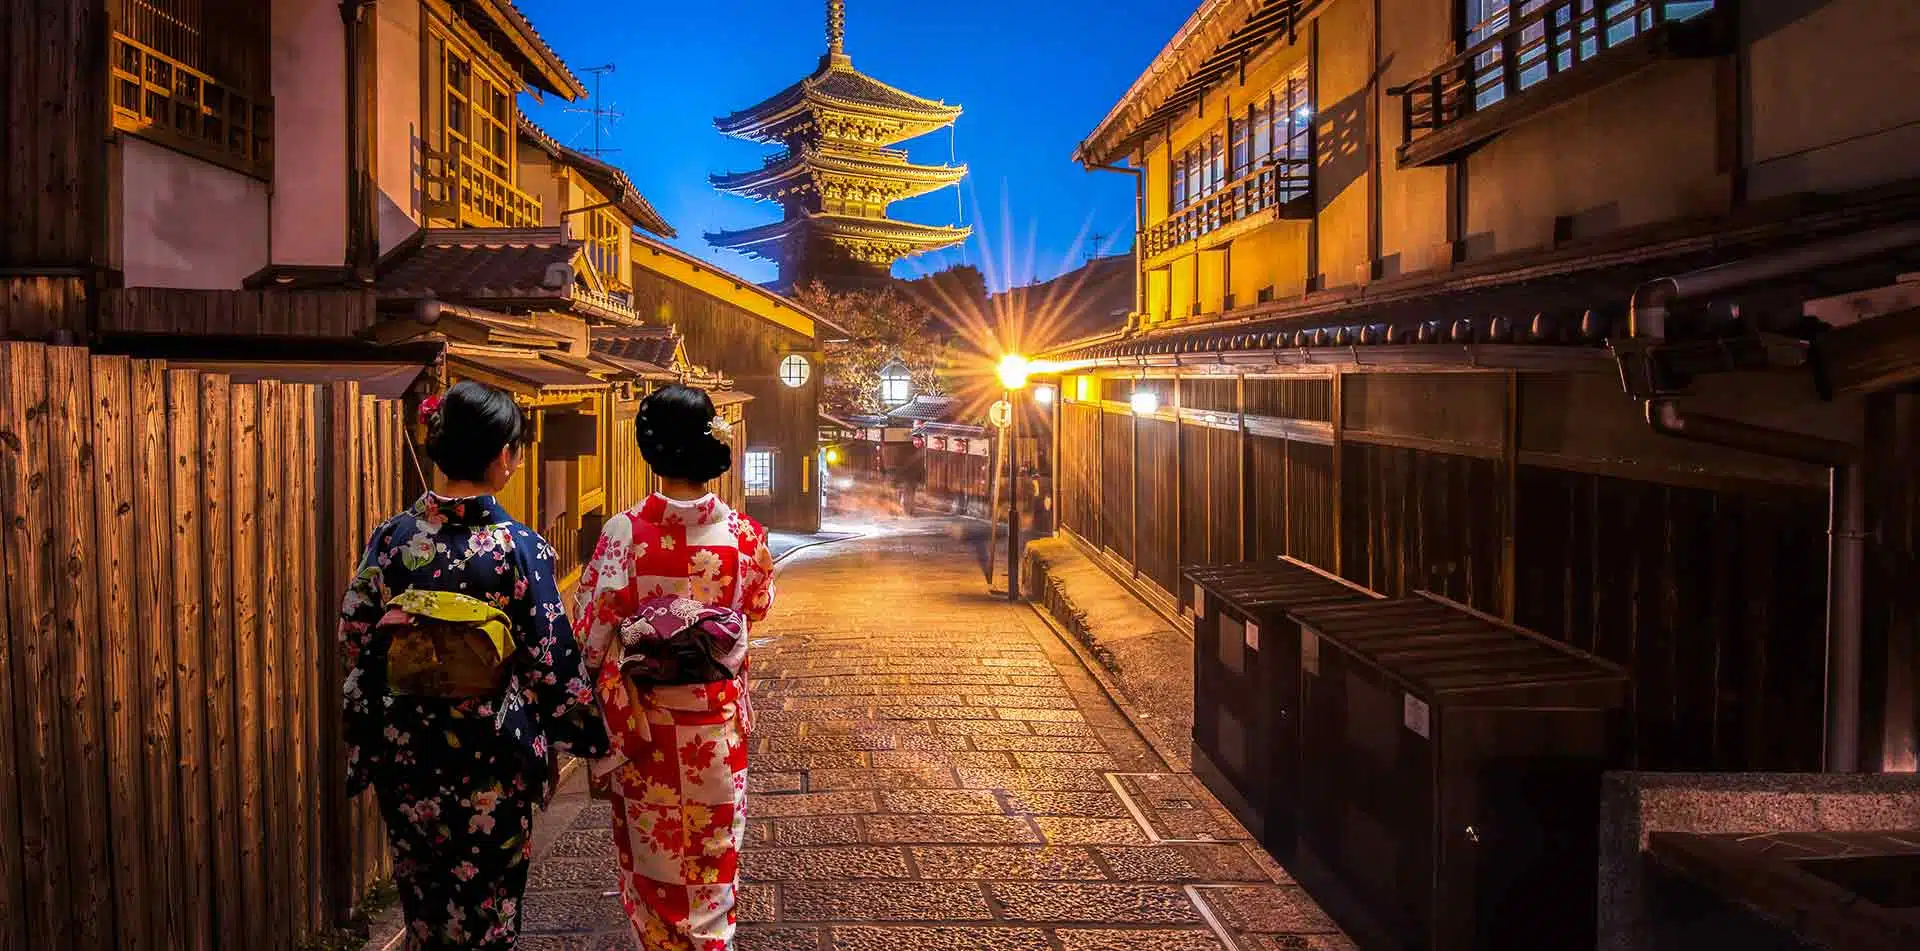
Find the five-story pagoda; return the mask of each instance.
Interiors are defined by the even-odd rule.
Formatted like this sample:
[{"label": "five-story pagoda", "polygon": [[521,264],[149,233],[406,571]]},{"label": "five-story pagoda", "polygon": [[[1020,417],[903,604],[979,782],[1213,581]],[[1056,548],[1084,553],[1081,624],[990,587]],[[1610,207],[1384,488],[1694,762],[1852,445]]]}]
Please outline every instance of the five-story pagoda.
[{"label": "five-story pagoda", "polygon": [[715,121],[723,134],[784,147],[756,171],[711,176],[712,183],[723,191],[781,204],[784,219],[762,227],[705,235],[710,244],[776,261],[780,270],[775,289],[785,291],[818,280],[836,289],[885,282],[896,259],[960,244],[970,233],[970,228],[921,225],[888,218],[889,204],[952,185],[964,178],[966,167],[913,165],[906,152],[890,146],[951,125],[962,109],[898,90],[854,69],[844,46],[844,0],[829,0],[827,7],[828,50],[817,71],[760,104]]}]

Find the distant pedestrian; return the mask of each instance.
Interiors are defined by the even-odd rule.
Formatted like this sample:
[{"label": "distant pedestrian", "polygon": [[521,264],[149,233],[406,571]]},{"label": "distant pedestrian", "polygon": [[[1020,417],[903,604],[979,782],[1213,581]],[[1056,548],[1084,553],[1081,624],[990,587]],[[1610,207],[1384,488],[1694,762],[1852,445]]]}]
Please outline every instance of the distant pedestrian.
[{"label": "distant pedestrian", "polygon": [[703,390],[668,385],[643,401],[634,430],[644,460],[662,478],[662,489],[607,522],[593,559],[582,573],[576,631],[598,676],[597,688],[612,736],[612,753],[591,768],[595,793],[611,800],[624,907],[644,951],[719,951],[733,948],[739,855],[746,824],[747,748],[752,708],[747,696],[748,625],[764,618],[771,607],[773,563],[765,529],[712,495],[707,485],[732,468],[731,433]]},{"label": "distant pedestrian", "polygon": [[921,449],[909,446],[904,459],[896,474],[896,478],[902,514],[908,517],[914,517],[917,513],[917,505],[919,492],[926,479],[926,469]]},{"label": "distant pedestrian", "polygon": [[531,851],[533,812],[548,796],[559,751],[590,757],[604,754],[608,738],[555,586],[553,549],[537,533],[509,517],[494,498],[517,468],[528,427],[508,393],[466,381],[422,407],[427,427],[426,453],[447,479],[445,494],[430,492],[376,530],[344,599],[340,638],[345,661],[344,708],[349,794],[375,788],[393,852],[395,879],[408,924],[406,947],[415,951],[509,951],[515,946]]}]

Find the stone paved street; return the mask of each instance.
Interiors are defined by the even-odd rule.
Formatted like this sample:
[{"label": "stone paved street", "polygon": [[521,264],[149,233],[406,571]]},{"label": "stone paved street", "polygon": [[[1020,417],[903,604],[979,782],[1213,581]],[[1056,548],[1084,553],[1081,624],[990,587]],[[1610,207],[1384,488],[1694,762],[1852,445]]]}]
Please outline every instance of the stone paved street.
[{"label": "stone paved street", "polygon": [[[1350,943],[1190,775],[1171,771],[1144,741],[1072,650],[1029,610],[987,597],[977,557],[945,531],[872,537],[809,549],[785,563],[775,618],[756,632],[756,706],[749,841],[744,860],[742,951],[1134,951],[1351,949]],[[587,801],[577,776],[540,830],[523,951],[631,948],[614,891],[614,856],[605,804]]]}]

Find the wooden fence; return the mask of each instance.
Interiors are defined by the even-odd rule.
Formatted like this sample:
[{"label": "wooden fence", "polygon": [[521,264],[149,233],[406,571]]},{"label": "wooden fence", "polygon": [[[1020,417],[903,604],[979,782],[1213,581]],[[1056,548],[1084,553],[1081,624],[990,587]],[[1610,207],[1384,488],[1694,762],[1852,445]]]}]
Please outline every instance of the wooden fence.
[{"label": "wooden fence", "polygon": [[401,416],[398,404],[361,396],[354,384],[233,383],[226,377],[64,347],[0,342],[0,673],[0,761],[11,765],[0,779],[0,949],[286,949],[340,917],[386,868],[385,839],[370,801],[344,799],[338,719],[340,663],[333,645],[338,601],[351,566],[375,524],[400,506]]},{"label": "wooden fence", "polygon": [[[1372,373],[1102,381],[1100,398],[1062,404],[1058,443],[1058,505],[1062,525],[1170,606],[1179,566],[1291,555],[1390,596],[1426,589],[1507,618],[1627,666],[1634,672],[1637,763],[1647,769],[1818,769],[1822,744],[1827,502],[1822,471],[1657,437],[1607,375]],[[1135,388],[1154,389],[1158,411],[1138,416],[1127,403]]]}]

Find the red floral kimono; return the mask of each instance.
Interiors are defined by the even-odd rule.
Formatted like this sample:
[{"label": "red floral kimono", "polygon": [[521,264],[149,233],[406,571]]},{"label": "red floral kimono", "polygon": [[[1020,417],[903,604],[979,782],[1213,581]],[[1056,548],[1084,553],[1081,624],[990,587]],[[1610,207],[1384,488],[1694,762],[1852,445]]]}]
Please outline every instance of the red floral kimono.
[{"label": "red floral kimono", "polygon": [[593,779],[612,799],[624,907],[645,951],[729,951],[733,946],[739,848],[746,830],[747,740],[751,715],[745,662],[731,681],[633,691],[621,673],[617,630],[651,599],[674,595],[736,612],[755,623],[764,618],[772,604],[772,558],[762,527],[710,495],[687,503],[655,495],[607,522],[592,561],[582,572],[575,622],[612,736],[612,754],[593,765]]}]

